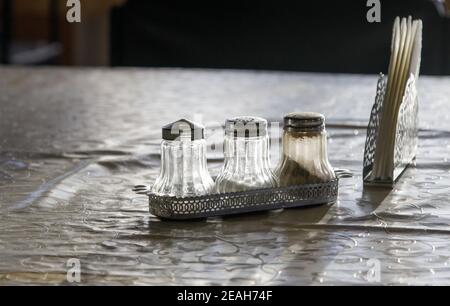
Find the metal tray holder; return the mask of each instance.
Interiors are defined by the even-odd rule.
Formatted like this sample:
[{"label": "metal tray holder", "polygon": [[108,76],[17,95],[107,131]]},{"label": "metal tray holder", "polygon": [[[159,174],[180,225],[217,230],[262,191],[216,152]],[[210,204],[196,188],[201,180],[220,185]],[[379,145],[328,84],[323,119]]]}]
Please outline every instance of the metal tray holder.
[{"label": "metal tray holder", "polygon": [[323,204],[333,204],[337,201],[338,195],[338,182],[339,178],[352,176],[347,170],[336,170],[337,179],[329,182],[313,184],[307,184],[287,187],[269,188],[248,191],[207,195],[194,197],[179,198],[172,196],[161,196],[151,193],[149,187],[144,185],[136,185],[133,190],[138,194],[143,194],[149,196],[149,209],[151,214],[164,219],[183,220],[237,214],[286,208],[290,208]]},{"label": "metal tray holder", "polygon": [[377,85],[377,90],[374,104],[371,113],[367,131],[365,146],[363,166],[363,179],[365,185],[388,187],[392,188],[406,168],[415,161],[418,142],[418,104],[417,93],[414,75],[410,76],[407,82],[405,92],[402,103],[399,110],[397,123],[395,132],[395,139],[394,154],[392,172],[387,179],[374,178],[371,174],[373,169],[375,156],[376,146],[380,125],[383,105],[387,82],[387,78],[381,73]]}]

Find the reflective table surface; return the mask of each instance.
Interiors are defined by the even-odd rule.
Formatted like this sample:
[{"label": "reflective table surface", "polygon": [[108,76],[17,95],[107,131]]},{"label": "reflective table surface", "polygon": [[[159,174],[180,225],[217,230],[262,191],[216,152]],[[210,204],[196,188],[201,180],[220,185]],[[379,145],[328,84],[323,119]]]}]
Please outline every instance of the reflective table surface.
[{"label": "reflective table surface", "polygon": [[[69,284],[73,260],[80,263],[80,284],[187,285],[433,284],[450,284],[450,110],[450,77],[423,77],[419,80],[420,136],[416,165],[407,169],[394,189],[363,188],[361,174],[366,127],[375,93],[377,76],[214,70],[140,69],[4,68],[0,69],[0,284]],[[272,123],[272,143],[279,141],[276,126],[283,114],[292,111],[317,111],[326,115],[329,138],[329,157],[333,167],[350,169],[355,175],[340,181],[339,201],[336,205],[278,211],[186,222],[162,221],[148,213],[147,198],[131,191],[132,185],[153,182],[159,170],[159,145],[162,125],[184,117],[201,121],[209,128],[208,141],[217,145],[208,154],[210,172],[216,176],[222,164],[220,148],[221,132],[219,127],[227,117],[242,115],[262,116]],[[277,163],[277,149],[272,147],[272,165]]]}]

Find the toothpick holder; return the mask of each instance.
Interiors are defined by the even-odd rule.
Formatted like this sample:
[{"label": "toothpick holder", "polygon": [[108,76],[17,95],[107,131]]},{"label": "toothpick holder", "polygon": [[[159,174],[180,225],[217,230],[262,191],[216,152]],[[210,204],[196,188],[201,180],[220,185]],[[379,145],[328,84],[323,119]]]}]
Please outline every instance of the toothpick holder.
[{"label": "toothpick holder", "polygon": [[415,79],[413,74],[411,74],[406,84],[406,88],[398,114],[396,129],[391,132],[395,134],[395,141],[392,162],[393,160],[392,172],[388,174],[388,178],[383,178],[375,177],[372,173],[374,167],[377,138],[379,134],[384,99],[386,91],[387,78],[381,73],[377,85],[377,90],[374,104],[371,113],[367,131],[365,146],[363,166],[363,175],[364,185],[387,187],[392,188],[398,180],[406,168],[415,161],[418,142],[418,103],[416,85]]}]

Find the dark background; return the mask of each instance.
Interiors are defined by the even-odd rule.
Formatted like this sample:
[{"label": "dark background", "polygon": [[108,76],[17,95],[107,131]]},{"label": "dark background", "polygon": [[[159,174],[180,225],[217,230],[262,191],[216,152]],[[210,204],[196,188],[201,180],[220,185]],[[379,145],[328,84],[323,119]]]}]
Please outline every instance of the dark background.
[{"label": "dark background", "polygon": [[[386,72],[389,60],[392,26],[395,16],[412,16],[423,20],[422,74],[442,75],[450,73],[450,19],[445,16],[445,6],[430,0],[381,0],[381,23],[369,23],[366,18],[367,11],[366,0],[329,1],[279,1],[249,0],[209,1],[115,0],[82,1],[82,24],[68,24],[65,20],[65,0],[48,0],[49,5],[45,10],[48,14],[32,26],[37,27],[45,24],[48,29],[46,33],[49,44],[59,44],[60,52],[48,60],[29,64],[100,65],[125,66],[217,68],[280,70],[349,73],[371,73]],[[31,22],[29,18],[12,18],[12,28],[18,29]],[[8,2],[18,6],[19,0],[0,0],[3,4]],[[14,46],[15,36],[3,31],[3,38],[10,36]],[[23,4],[25,10],[30,4]],[[28,33],[22,30],[22,37]]]}]

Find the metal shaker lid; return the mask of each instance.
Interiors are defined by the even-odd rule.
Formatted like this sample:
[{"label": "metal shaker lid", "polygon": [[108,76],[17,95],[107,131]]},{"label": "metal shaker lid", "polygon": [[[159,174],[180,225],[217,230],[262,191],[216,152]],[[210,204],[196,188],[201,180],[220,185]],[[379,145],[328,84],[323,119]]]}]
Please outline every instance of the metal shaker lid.
[{"label": "metal shaker lid", "polygon": [[322,114],[313,112],[293,112],[284,116],[284,130],[288,131],[299,132],[315,132],[322,131],[325,126],[325,118]]},{"label": "metal shaker lid", "polygon": [[190,137],[191,140],[195,140],[204,139],[204,126],[189,120],[185,119],[181,119],[166,125],[162,127],[162,138],[165,140],[175,140],[180,137]]},{"label": "metal shaker lid", "polygon": [[254,137],[263,136],[267,135],[267,120],[259,117],[247,116],[241,116],[232,118],[226,120],[225,125],[225,134],[230,136],[239,137]]}]

